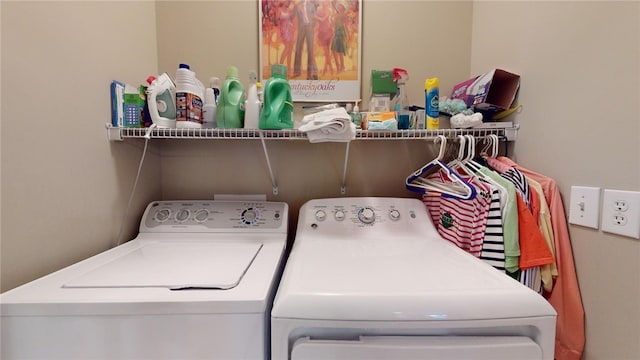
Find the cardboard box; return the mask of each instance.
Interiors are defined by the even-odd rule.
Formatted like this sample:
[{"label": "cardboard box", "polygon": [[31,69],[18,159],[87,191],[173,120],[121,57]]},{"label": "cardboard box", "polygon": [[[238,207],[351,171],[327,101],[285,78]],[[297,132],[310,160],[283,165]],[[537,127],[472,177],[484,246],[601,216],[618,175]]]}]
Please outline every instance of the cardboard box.
[{"label": "cardboard box", "polygon": [[494,69],[484,74],[473,78],[454,86],[451,97],[453,99],[460,99],[464,101],[468,107],[472,107],[477,111],[495,112],[505,110],[510,108],[514,101],[520,85],[520,76],[500,69]]}]

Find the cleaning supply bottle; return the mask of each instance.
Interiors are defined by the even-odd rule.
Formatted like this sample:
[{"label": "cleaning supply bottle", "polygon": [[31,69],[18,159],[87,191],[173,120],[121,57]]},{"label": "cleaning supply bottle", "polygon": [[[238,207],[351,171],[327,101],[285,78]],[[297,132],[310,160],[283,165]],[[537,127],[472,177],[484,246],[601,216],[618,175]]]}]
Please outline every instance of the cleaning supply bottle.
[{"label": "cleaning supply bottle", "polygon": [[189,65],[185,64],[180,64],[176,74],[176,108],[177,112],[176,123],[176,128],[201,128],[203,124],[203,103],[205,90],[204,86],[196,77],[195,72],[191,71]]},{"label": "cleaning supply bottle", "polygon": [[217,77],[211,77],[209,81],[210,81],[210,86],[213,90],[215,98],[215,102],[217,106],[220,94],[220,79]]},{"label": "cleaning supply bottle", "polygon": [[250,71],[249,76],[249,87],[247,91],[247,98],[245,102],[245,108],[244,129],[259,129],[260,103],[258,95],[257,82],[257,73],[254,71]]},{"label": "cleaning supply bottle", "polygon": [[362,116],[359,109],[358,102],[361,100],[356,100],[351,114],[351,121],[355,124],[357,129],[362,129]]},{"label": "cleaning supply bottle", "polygon": [[432,78],[426,79],[425,84],[425,98],[426,120],[426,125],[427,129],[439,129],[439,79],[436,77]]},{"label": "cleaning supply bottle", "polygon": [[217,122],[219,128],[243,128],[245,112],[244,106],[245,98],[245,89],[239,79],[237,66],[229,66],[227,69],[227,74],[218,99],[217,114]]},{"label": "cleaning supply bottle", "polygon": [[261,112],[259,125],[260,129],[278,130],[279,129],[289,129],[293,128],[293,117],[292,119],[293,107],[291,89],[290,85],[286,77],[287,71],[286,65],[280,64],[274,64],[271,68],[271,76],[266,82],[264,86],[264,101],[263,108]]},{"label": "cleaning supply bottle", "polygon": [[216,118],[217,106],[215,93],[213,88],[205,88],[205,94],[203,112],[204,119],[203,123],[203,127],[208,128],[217,128],[217,123]]},{"label": "cleaning supply bottle", "polygon": [[148,86],[146,91],[147,95],[147,103],[150,117],[157,127],[164,128],[176,128],[176,107],[175,103],[176,87],[172,79],[167,73],[163,73],[156,78],[152,76],[147,77]]}]

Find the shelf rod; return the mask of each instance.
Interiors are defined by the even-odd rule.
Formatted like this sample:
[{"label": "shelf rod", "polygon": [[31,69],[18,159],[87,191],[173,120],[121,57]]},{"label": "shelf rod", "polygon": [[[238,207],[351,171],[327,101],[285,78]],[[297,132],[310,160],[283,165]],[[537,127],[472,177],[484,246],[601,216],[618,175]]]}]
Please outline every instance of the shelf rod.
[{"label": "shelf rod", "polygon": [[346,144],[345,157],[344,161],[343,174],[341,186],[341,194],[346,194],[346,184],[345,186],[346,181],[346,177],[348,162],[350,145],[350,141],[349,140]]},{"label": "shelf rod", "polygon": [[274,195],[278,195],[278,188],[272,169],[264,137],[262,132],[260,131],[259,133],[264,153],[272,183],[272,187],[273,193]]}]

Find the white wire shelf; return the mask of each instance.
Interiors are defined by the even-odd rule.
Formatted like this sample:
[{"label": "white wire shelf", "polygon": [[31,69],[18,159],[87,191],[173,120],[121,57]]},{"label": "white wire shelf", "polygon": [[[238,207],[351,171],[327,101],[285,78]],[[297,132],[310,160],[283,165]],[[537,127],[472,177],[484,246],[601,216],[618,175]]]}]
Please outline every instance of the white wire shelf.
[{"label": "white wire shelf", "polygon": [[[235,129],[185,128],[132,128],[114,127],[107,122],[106,126],[108,139],[112,141],[123,141],[128,138],[167,139],[229,140],[261,140],[264,153],[272,183],[273,194],[277,195],[279,190],[271,164],[265,140],[279,139],[288,140],[308,140],[306,133],[296,130],[269,130]],[[432,140],[442,135],[449,139],[455,139],[460,135],[472,135],[476,137],[481,137],[494,134],[498,136],[504,141],[515,141],[520,126],[516,124],[510,127],[497,127],[501,125],[496,122],[496,126],[477,129],[449,129],[427,130],[409,130],[387,131],[375,130],[371,131],[361,130],[357,131],[355,140],[406,140],[417,139]],[[346,194],[346,177],[350,143],[346,141],[343,177],[340,189],[342,194]]]},{"label": "white wire shelf", "polygon": [[[187,139],[210,140],[220,140],[229,139],[233,140],[246,139],[267,139],[308,140],[305,133],[297,130],[264,130],[242,129],[180,128],[153,128],[148,136],[153,139]],[[356,140],[375,140],[434,139],[439,135],[443,135],[448,138],[455,138],[459,135],[472,135],[480,137],[492,134],[497,135],[508,141],[513,141],[517,138],[518,124],[511,127],[501,127],[474,129],[448,129],[426,130],[403,130],[393,131],[371,130],[358,130],[356,134]],[[145,128],[134,128],[114,127],[110,124],[106,124],[108,139],[112,141],[122,141],[127,138],[144,138],[149,130]]]}]

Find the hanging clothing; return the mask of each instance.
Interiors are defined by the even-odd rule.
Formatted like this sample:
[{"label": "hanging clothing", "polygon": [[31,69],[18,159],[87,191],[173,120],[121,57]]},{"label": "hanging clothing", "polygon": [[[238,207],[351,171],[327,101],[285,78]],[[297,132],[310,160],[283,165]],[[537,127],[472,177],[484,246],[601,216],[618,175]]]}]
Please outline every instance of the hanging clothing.
[{"label": "hanging clothing", "polygon": [[509,273],[516,273],[519,269],[519,262],[520,250],[518,236],[518,213],[515,186],[509,181],[493,171],[483,166],[479,171],[482,174],[491,178],[506,189],[506,203],[503,208],[503,238],[505,254],[505,270]]},{"label": "hanging clothing", "polygon": [[500,190],[496,186],[492,191],[491,198],[484,239],[483,238],[482,250],[480,255],[480,259],[500,271],[505,272],[505,256],[503,234],[503,227],[500,202]]},{"label": "hanging clothing", "polygon": [[[483,240],[485,233],[491,198],[487,187],[481,187],[477,190],[477,194],[473,199],[466,200],[455,198],[449,195],[431,191],[427,192],[423,195],[423,200],[435,226],[441,236],[455,245],[477,257],[481,256]],[[439,171],[426,177],[430,179],[434,179],[446,183],[454,182],[443,171]]]},{"label": "hanging clothing", "polygon": [[573,256],[563,203],[559,189],[555,180],[522,167],[507,157],[498,157],[497,159],[507,165],[513,166],[539,183],[542,187],[549,208],[555,244],[556,263],[558,275],[551,293],[546,297],[557,312],[555,358],[559,360],[579,360],[583,354],[585,339],[584,312]]},{"label": "hanging clothing", "polygon": [[537,222],[519,194],[517,196],[519,216],[520,242],[521,253],[519,265],[522,270],[527,269],[551,263],[553,262],[553,257],[549,249],[547,244],[539,230]]},{"label": "hanging clothing", "polygon": [[527,176],[527,179],[532,189],[539,198],[540,208],[538,216],[538,226],[552,254],[554,261],[550,264],[543,265],[540,270],[544,291],[548,293],[552,291],[554,278],[557,278],[558,274],[556,262],[555,245],[551,223],[551,218],[548,206],[541,185],[536,181]]},{"label": "hanging clothing", "polygon": [[[532,211],[539,212],[539,202],[534,193],[533,195],[525,175],[513,166],[509,166],[501,162],[494,158],[486,158],[487,163],[499,173],[504,178],[513,183],[519,198],[518,207],[519,233],[519,239],[521,254],[519,263],[520,273],[512,273],[511,276],[519,280],[521,283],[539,293],[542,293],[542,276],[540,266],[549,263],[547,254],[552,257],[550,251],[538,229],[537,217],[534,217]],[[524,257],[527,250],[527,258],[523,262],[523,255]],[[545,246],[546,250],[541,247]],[[526,229],[522,227],[526,225]]]}]

